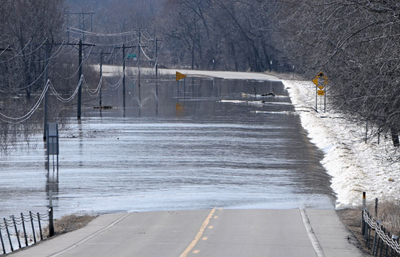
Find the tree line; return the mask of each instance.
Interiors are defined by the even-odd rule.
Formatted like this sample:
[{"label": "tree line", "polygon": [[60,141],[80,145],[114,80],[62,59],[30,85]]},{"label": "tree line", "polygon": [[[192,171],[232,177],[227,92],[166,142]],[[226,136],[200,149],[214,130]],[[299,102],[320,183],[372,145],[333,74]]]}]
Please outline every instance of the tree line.
[{"label": "tree line", "polygon": [[374,126],[373,132],[378,136],[382,133],[391,135],[394,146],[399,147],[398,131],[400,124],[399,99],[400,87],[399,60],[400,3],[395,0],[380,1],[376,0],[314,1],[307,0],[300,3],[293,1],[286,1],[284,10],[287,12],[286,19],[282,20],[282,28],[293,37],[284,46],[293,63],[300,68],[299,72],[307,77],[311,77],[319,71],[324,71],[331,80],[329,84],[330,98],[334,106],[348,114]]},{"label": "tree line", "polygon": [[[373,125],[375,134],[386,133],[392,135],[394,146],[399,146],[398,133],[400,121],[398,54],[400,3],[395,0],[306,0],[302,1],[288,0],[124,0],[65,0],[39,0],[35,1],[13,0],[1,0],[0,32],[2,36],[0,40],[0,94],[24,94],[27,98],[43,86],[43,80],[37,81],[45,67],[45,48],[41,46],[46,38],[53,42],[78,39],[80,35],[69,33],[69,28],[113,34],[142,29],[151,37],[159,39],[159,64],[170,68],[174,67],[198,69],[266,72],[264,71],[294,72],[309,80],[322,70],[330,79],[328,90],[331,103],[345,112]],[[66,53],[53,62],[51,75],[76,70],[76,60]],[[109,37],[96,38],[98,45],[109,45],[120,42],[138,44],[122,34],[121,38]],[[70,82],[66,81],[62,86],[66,91]],[[52,47],[53,53],[57,48],[55,43]],[[83,16],[84,12],[93,14]]]},{"label": "tree line", "polygon": [[337,108],[361,121],[372,125],[374,135],[386,134],[391,135],[395,147],[400,146],[398,133],[400,122],[400,80],[399,73],[400,2],[393,0],[345,0],[341,1],[329,0],[306,0],[302,1],[288,0],[246,0],[240,1],[219,0],[197,1],[181,0],[169,0],[166,4],[171,6],[163,17],[171,22],[164,22],[163,32],[169,40],[169,49],[186,49],[185,55],[180,57],[191,61],[191,67],[203,69],[221,69],[236,70],[294,72],[310,80],[322,70],[330,79],[328,90],[331,103]]}]

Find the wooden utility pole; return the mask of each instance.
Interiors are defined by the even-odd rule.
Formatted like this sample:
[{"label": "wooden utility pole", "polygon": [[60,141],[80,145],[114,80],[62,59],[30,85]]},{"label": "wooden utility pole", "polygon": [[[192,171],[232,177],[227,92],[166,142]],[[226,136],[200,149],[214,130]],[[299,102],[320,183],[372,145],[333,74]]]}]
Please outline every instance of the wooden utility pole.
[{"label": "wooden utility pole", "polygon": [[136,46],[125,46],[123,43],[122,47],[114,47],[117,49],[122,48],[123,52],[123,107],[125,111],[125,102],[126,102],[125,98],[126,92],[125,94],[126,89],[125,82],[125,75],[126,61],[127,55],[126,57],[125,49],[136,48],[137,46],[138,50],[138,57],[137,55],[138,61],[138,79],[139,101],[140,104],[141,100],[141,92],[140,88],[141,84],[140,75],[140,64],[141,48],[147,46],[142,46],[141,43],[141,29],[139,29],[138,45]]},{"label": "wooden utility pole", "polygon": [[126,58],[125,49],[134,48],[137,46],[125,46],[125,44],[121,45],[123,46],[115,47],[115,49],[119,49],[122,48],[122,105],[125,111],[125,91],[125,74],[126,62]]},{"label": "wooden utility pole", "polygon": [[50,46],[49,41],[50,40],[46,39],[45,48],[45,63],[44,82],[44,87],[46,90],[44,99],[44,127],[43,125],[44,131],[43,136],[43,140],[46,141],[46,132],[47,126],[48,100],[48,87],[47,90],[46,88],[48,81],[48,70],[50,51]]},{"label": "wooden utility pole", "polygon": [[155,60],[155,66],[156,74],[156,78],[158,78],[158,42],[163,40],[159,40],[157,37],[155,40],[155,48],[156,46],[155,55],[156,55]]},{"label": "wooden utility pole", "polygon": [[125,111],[126,103],[126,81],[125,77],[126,61],[126,54],[125,50],[128,49],[132,48],[136,48],[136,46],[125,46],[125,44],[123,44],[122,47],[115,47],[115,49],[118,49],[122,48],[123,56],[123,108]]},{"label": "wooden utility pole", "polygon": [[[82,43],[82,40],[80,40],[78,45],[79,47],[79,64],[78,81],[79,85],[78,94],[78,98],[77,119],[80,120],[81,120],[81,112],[82,94],[82,85],[81,78],[83,74],[83,69],[82,65],[83,57],[82,59],[83,51],[83,46],[94,46],[96,45]],[[75,44],[67,44],[70,45],[77,45]]]},{"label": "wooden utility pole", "polygon": [[103,68],[103,57],[104,55],[108,55],[112,53],[104,53],[101,49],[100,54],[100,76],[101,82],[99,94],[99,105],[101,109],[102,105],[102,84]]},{"label": "wooden utility pole", "polygon": [[123,51],[123,109],[125,114],[126,102],[126,79],[125,75],[126,76],[125,72],[126,68],[126,59],[125,46],[124,43],[122,47]]},{"label": "wooden utility pole", "polygon": [[140,78],[140,64],[141,48],[141,30],[139,29],[138,46],[138,82],[139,98],[139,103],[141,103],[141,90],[140,85],[141,87],[140,81],[141,83]]},{"label": "wooden utility pole", "polygon": [[78,91],[78,100],[77,115],[77,119],[80,120],[81,120],[81,113],[82,89],[82,83],[81,79],[83,70],[82,69],[82,39],[80,39],[79,42],[79,62],[78,83],[79,88]]}]

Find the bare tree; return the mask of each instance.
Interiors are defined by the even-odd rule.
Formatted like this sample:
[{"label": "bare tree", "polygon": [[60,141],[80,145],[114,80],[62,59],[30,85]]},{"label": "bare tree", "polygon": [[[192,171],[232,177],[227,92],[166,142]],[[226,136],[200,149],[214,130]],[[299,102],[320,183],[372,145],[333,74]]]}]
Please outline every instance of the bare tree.
[{"label": "bare tree", "polygon": [[63,22],[63,0],[57,0],[52,1],[42,0],[34,1],[14,0],[2,1],[2,43],[10,47],[11,51],[5,53],[1,59],[4,72],[0,78],[2,91],[11,92],[18,95],[22,89],[29,99],[32,92],[38,88],[43,86],[43,80],[38,80],[44,69],[44,47],[42,47],[47,37],[52,42],[59,40]]}]

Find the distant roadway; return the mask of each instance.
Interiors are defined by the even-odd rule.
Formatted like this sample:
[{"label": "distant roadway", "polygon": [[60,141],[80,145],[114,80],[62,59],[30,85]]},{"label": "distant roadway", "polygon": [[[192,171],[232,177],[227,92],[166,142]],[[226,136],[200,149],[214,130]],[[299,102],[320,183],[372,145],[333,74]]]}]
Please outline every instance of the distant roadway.
[{"label": "distant roadway", "polygon": [[[273,81],[282,80],[275,76],[263,73],[247,72],[219,71],[189,70],[191,69],[158,69],[159,75],[175,75],[176,70],[177,71],[186,75],[189,77],[196,77],[201,76],[219,78],[224,79],[247,80],[255,80],[266,81],[268,80]],[[122,66],[110,65],[103,65],[103,76],[107,77],[114,76],[118,76],[122,74]],[[154,69],[146,68],[141,69],[142,74],[152,74],[155,72]],[[135,70],[137,73],[137,68],[133,67],[128,67],[127,70],[129,74],[135,74]],[[93,67],[98,70],[99,68],[97,65]]]}]

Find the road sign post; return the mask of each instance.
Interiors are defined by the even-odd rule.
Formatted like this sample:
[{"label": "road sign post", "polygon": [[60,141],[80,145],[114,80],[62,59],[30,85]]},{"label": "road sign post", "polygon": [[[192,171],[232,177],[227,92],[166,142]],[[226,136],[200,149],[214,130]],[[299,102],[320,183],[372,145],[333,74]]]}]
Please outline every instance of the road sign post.
[{"label": "road sign post", "polygon": [[58,156],[57,157],[57,172],[59,169],[59,143],[58,128],[58,124],[56,123],[49,123],[48,122],[46,131],[47,133],[47,137],[46,135],[47,141],[46,140],[47,148],[47,166],[49,171],[50,169],[50,155],[52,155],[53,157],[53,171],[55,170],[54,166],[54,155]]},{"label": "road sign post", "polygon": [[187,77],[186,75],[179,72],[176,72],[176,81],[178,81]]},{"label": "road sign post", "polygon": [[128,53],[127,58],[133,58],[134,61],[137,61],[137,55],[135,54],[129,54]]},{"label": "road sign post", "polygon": [[312,80],[312,81],[316,86],[316,105],[315,109],[317,113],[318,111],[318,96],[324,96],[324,112],[326,112],[326,92],[325,87],[328,83],[328,81],[329,81],[327,76],[325,76],[323,72],[319,72]]}]

